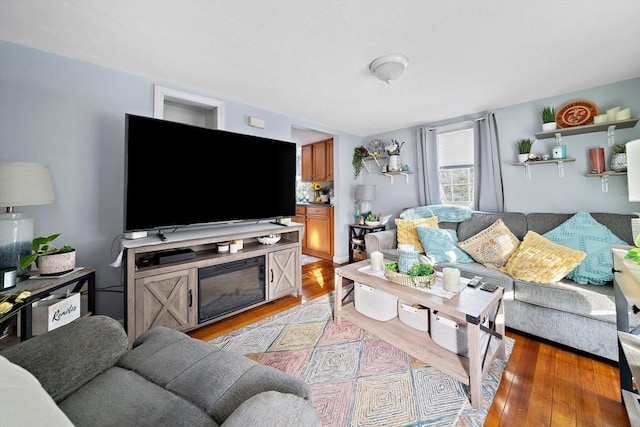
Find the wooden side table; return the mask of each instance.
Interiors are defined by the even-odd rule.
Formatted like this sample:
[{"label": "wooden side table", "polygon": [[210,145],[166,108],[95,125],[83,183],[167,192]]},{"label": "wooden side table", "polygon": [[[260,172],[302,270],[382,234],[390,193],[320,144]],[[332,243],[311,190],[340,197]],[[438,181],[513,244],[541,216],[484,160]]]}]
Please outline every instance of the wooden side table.
[{"label": "wooden side table", "polygon": [[96,270],[93,268],[83,268],[68,274],[58,277],[31,279],[23,280],[17,283],[15,287],[5,291],[0,294],[11,294],[21,291],[30,291],[31,295],[25,299],[25,304],[19,312],[20,332],[21,336],[19,341],[24,341],[32,337],[32,324],[33,320],[32,303],[48,296],[54,291],[76,283],[71,292],[80,292],[84,285],[87,284],[87,292],[88,296],[87,305],[88,314],[95,313],[95,286]]},{"label": "wooden side table", "polygon": [[366,259],[366,250],[364,236],[369,233],[378,231],[382,231],[386,229],[386,225],[371,226],[355,224],[349,224],[349,263]]}]

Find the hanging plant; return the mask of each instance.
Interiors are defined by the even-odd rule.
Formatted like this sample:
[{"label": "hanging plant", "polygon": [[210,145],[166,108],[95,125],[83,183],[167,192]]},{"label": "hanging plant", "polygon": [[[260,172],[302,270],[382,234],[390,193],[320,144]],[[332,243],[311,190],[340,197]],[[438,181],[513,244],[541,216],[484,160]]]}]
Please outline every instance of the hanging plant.
[{"label": "hanging plant", "polygon": [[354,170],[354,179],[358,178],[361,172],[364,167],[364,158],[367,154],[367,150],[364,146],[360,146],[354,148],[352,163]]}]

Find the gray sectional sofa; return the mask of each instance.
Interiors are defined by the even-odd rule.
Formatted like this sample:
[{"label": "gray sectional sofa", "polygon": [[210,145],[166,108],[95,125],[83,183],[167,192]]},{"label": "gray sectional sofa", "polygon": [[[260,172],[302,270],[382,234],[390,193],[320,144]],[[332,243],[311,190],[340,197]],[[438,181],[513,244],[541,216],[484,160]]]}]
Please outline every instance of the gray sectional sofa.
[{"label": "gray sectional sofa", "polygon": [[136,340],[129,351],[127,334],[118,322],[106,316],[93,316],[80,319],[43,335],[37,336],[0,352],[0,387],[4,406],[2,425],[145,426],[320,426],[320,419],[311,402],[309,385],[274,368],[258,364],[247,357],[220,349],[211,344],[191,338],[183,333],[163,327],[152,328]]},{"label": "gray sectional sofa", "polygon": [[[505,288],[505,323],[507,327],[567,346],[613,361],[618,361],[615,296],[612,283],[601,285],[584,285],[565,279],[553,284],[542,284],[515,280],[506,273],[475,263],[439,263],[436,268],[451,266],[459,268],[463,277],[483,276],[485,282],[494,283]],[[469,219],[459,222],[439,222],[438,227],[455,229],[460,243],[493,224],[497,219],[501,219],[520,241],[530,229],[541,235],[561,225],[573,215],[568,213],[494,213],[474,211]],[[632,245],[631,219],[633,215],[603,213],[590,213],[594,219],[608,228],[622,240]],[[396,229],[366,234],[365,245],[369,254],[375,251],[383,252],[386,258],[393,258],[396,245]],[[640,316],[630,311],[629,316],[631,328],[640,325]]]}]

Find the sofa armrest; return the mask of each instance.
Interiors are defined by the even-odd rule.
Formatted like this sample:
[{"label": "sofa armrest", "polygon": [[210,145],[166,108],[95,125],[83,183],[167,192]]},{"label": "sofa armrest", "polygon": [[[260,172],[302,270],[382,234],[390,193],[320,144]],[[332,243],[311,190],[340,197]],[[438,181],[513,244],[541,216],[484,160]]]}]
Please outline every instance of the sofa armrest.
[{"label": "sofa armrest", "polygon": [[266,391],[258,394],[250,398],[241,404],[225,421],[221,427],[242,427],[255,425],[268,426],[292,427],[307,426],[312,427],[317,426],[321,426],[321,421],[311,402],[293,394],[283,393],[275,391]]},{"label": "sofa armrest", "polygon": [[396,232],[396,229],[391,230],[387,230],[369,233],[364,236],[367,254],[368,258],[372,252],[379,251],[395,249],[397,245]]},{"label": "sofa armrest", "polygon": [[109,317],[97,315],[79,319],[45,334],[39,335],[4,350],[0,354],[33,374],[57,404],[115,363],[128,349],[128,339],[123,327],[115,320]]}]

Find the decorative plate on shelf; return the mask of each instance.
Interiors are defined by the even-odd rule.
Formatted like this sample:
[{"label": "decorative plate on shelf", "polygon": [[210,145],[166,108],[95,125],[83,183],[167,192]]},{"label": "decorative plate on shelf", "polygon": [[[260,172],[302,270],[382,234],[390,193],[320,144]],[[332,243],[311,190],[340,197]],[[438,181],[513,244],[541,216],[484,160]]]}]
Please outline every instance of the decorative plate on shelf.
[{"label": "decorative plate on shelf", "polygon": [[593,102],[586,100],[580,100],[578,101],[574,101],[567,104],[558,109],[556,113],[556,123],[560,128],[564,128],[585,125],[593,123],[593,117],[599,114],[599,107]]}]

